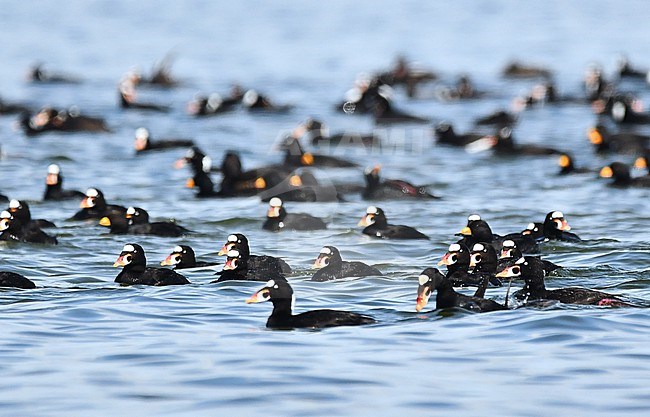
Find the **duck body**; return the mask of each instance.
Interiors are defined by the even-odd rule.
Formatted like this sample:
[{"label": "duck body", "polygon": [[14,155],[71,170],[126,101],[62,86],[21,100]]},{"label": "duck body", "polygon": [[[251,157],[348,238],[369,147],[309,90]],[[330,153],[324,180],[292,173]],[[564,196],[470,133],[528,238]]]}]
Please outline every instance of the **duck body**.
[{"label": "duck body", "polygon": [[124,269],[115,277],[115,282],[124,285],[144,285],[155,286],[184,285],[190,283],[187,278],[175,271],[164,268],[160,268],[146,267],[146,257],[143,249],[140,245],[134,244],[126,244],[114,264],[115,267],[122,266]]},{"label": "duck body", "polygon": [[358,223],[359,226],[365,226],[362,233],[373,237],[387,239],[429,239],[429,237],[410,226],[389,224],[387,219],[382,209],[371,205],[367,210],[365,215]]},{"label": "duck body", "polygon": [[0,271],[0,287],[8,287],[26,289],[33,289],[37,287],[32,281],[20,274],[12,272],[4,271]]},{"label": "duck body", "polygon": [[311,281],[326,281],[350,277],[380,276],[384,275],[378,269],[358,261],[343,261],[338,249],[332,246],[324,246],[314,264],[314,267],[321,268],[313,274]]}]

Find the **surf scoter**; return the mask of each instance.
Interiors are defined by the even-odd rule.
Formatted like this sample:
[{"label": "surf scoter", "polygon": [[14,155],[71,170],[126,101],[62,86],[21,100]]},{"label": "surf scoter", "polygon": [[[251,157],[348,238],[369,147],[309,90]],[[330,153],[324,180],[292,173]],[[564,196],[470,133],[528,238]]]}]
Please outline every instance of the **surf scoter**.
[{"label": "surf scoter", "polygon": [[508,267],[497,274],[497,277],[506,278],[517,278],[525,280],[524,288],[514,294],[516,298],[528,301],[537,300],[555,300],[563,303],[587,305],[616,306],[629,306],[629,304],[623,301],[617,296],[594,290],[576,287],[572,287],[550,290],[546,289],[544,279],[544,269],[541,260],[534,258],[528,257],[521,258],[513,265]]},{"label": "surf scoter", "polygon": [[177,161],[175,165],[177,168],[182,166],[187,163],[189,165],[193,175],[186,183],[186,187],[191,188],[197,188],[198,192],[194,195],[198,198],[207,198],[222,197],[222,195],[214,189],[214,183],[210,177],[210,173],[212,170],[212,159],[206,155],[197,147],[193,145],[187,152],[185,157]]},{"label": "surf scoter", "polygon": [[528,233],[511,233],[503,236],[493,233],[491,228],[488,223],[477,214],[473,214],[468,217],[466,226],[462,228],[459,234],[464,237],[460,241],[470,248],[477,243],[483,242],[492,245],[497,251],[501,249],[502,242],[507,239],[514,240],[523,252],[528,253],[533,253],[539,250],[536,238],[528,235]]},{"label": "surf scoter", "polygon": [[408,199],[414,198],[429,199],[438,199],[441,198],[428,192],[426,186],[416,186],[408,182],[401,180],[388,179],[384,180],[380,180],[380,173],[381,167],[378,165],[370,169],[370,167],[364,171],[366,186],[362,193],[362,197],[367,200]]},{"label": "surf scoter", "polygon": [[31,136],[47,132],[92,132],[105,133],[111,131],[103,118],[87,116],[80,113],[78,108],[73,106],[69,109],[58,110],[48,107],[43,108],[33,116],[28,113],[22,113],[19,119],[19,124],[25,134]]},{"label": "surf scoter", "polygon": [[83,192],[75,190],[69,190],[63,189],[63,177],[59,166],[55,164],[50,164],[48,167],[46,179],[46,189],[44,195],[43,200],[53,200],[57,201],[61,200],[76,199],[82,198],[86,195]]},{"label": "surf scoter", "polygon": [[640,177],[632,177],[630,171],[631,170],[629,165],[621,162],[614,162],[602,168],[599,173],[600,177],[605,178],[611,178],[612,181],[609,185],[616,187],[626,188],[627,187],[650,187],[650,177],[646,176]]},{"label": "surf scoter", "polygon": [[258,281],[265,281],[270,278],[283,277],[281,270],[274,267],[253,269],[248,265],[249,254],[240,252],[235,249],[230,249],[227,254],[227,259],[223,267],[222,271],[215,273],[221,276],[210,283],[216,283],[233,280]]},{"label": "surf scoter", "polygon": [[225,99],[218,93],[211,94],[208,96],[198,95],[188,104],[187,109],[188,113],[194,116],[209,116],[221,114],[235,110],[241,103],[243,98],[244,92],[239,86],[233,86],[229,95]]},{"label": "surf scoter", "polygon": [[476,243],[472,248],[470,254],[470,268],[472,268],[472,275],[476,276],[480,281],[482,283],[488,283],[494,286],[502,286],[501,281],[495,276],[497,271],[498,258],[497,253],[493,246],[486,243]]},{"label": "surf scoter", "polygon": [[595,147],[596,152],[600,153],[607,152],[623,153],[628,154],[632,153],[636,154],[642,152],[650,146],[650,136],[631,132],[611,133],[607,127],[603,124],[598,124],[589,130],[587,135],[590,141]]},{"label": "surf scoter", "polygon": [[36,226],[30,226],[24,227],[20,220],[12,216],[7,210],[0,212],[0,241],[15,241],[27,243],[35,243],[56,245],[58,243],[56,237],[48,235]]},{"label": "surf scoter", "polygon": [[509,78],[544,78],[548,79],[552,77],[552,72],[548,69],[543,67],[527,64],[522,63],[517,61],[512,61],[506,65],[502,71],[502,76]]},{"label": "surf scoter", "polygon": [[[503,243],[498,262],[497,271],[501,271],[507,267],[512,265],[523,256],[521,251],[512,240],[505,240]],[[549,261],[536,256],[541,261],[545,275],[546,275],[555,270],[562,267]]]},{"label": "surf scoter", "polygon": [[148,129],[141,127],[135,130],[135,137],[134,148],[138,154],[144,152],[154,150],[160,150],[184,147],[189,147],[194,146],[194,141],[189,139],[161,139],[155,141],[151,140],[150,133]]},{"label": "surf scoter", "polygon": [[636,100],[616,95],[610,99],[611,101],[611,106],[606,105],[606,109],[611,109],[608,114],[615,123],[622,124],[646,124],[650,123],[650,113],[634,110]]},{"label": "surf scoter", "polygon": [[64,84],[77,84],[82,81],[78,78],[67,74],[59,73],[55,73],[49,72],[43,69],[44,63],[35,63],[30,69],[27,76],[29,81],[33,83],[41,83]]},{"label": "surf scoter", "polygon": [[440,122],[435,128],[435,135],[437,144],[442,144],[463,147],[484,137],[487,135],[476,133],[457,134],[451,124],[447,122]]},{"label": "surf scoter", "polygon": [[186,277],[172,270],[164,268],[147,267],[144,249],[139,244],[126,244],[119,255],[113,266],[116,267],[123,267],[123,269],[116,277],[115,282],[125,285],[145,285],[156,286],[179,285],[190,284]]},{"label": "surf scoter", "polygon": [[562,212],[558,211],[548,212],[543,225],[544,240],[559,240],[571,242],[578,242],[582,240],[574,233],[568,232],[571,229]]},{"label": "surf scoter", "polygon": [[380,148],[381,144],[381,138],[373,134],[363,134],[352,132],[339,133],[330,135],[326,126],[320,121],[310,118],[297,129],[294,133],[301,136],[302,132],[306,133],[313,146],[331,147],[344,146],[363,146],[367,148]]},{"label": "surf scoter", "polygon": [[275,104],[267,97],[252,89],[250,89],[242,96],[242,102],[245,108],[250,111],[261,112],[287,113],[294,107],[288,104],[282,105]]},{"label": "surf scoter", "polygon": [[497,130],[496,134],[485,137],[468,145],[466,149],[471,152],[480,151],[487,149],[492,149],[495,155],[506,156],[515,156],[519,155],[538,156],[561,154],[564,152],[553,148],[531,144],[517,144],[512,137],[512,129],[509,127],[504,127]]},{"label": "surf scoter", "polygon": [[195,252],[190,246],[184,245],[178,245],[173,248],[171,253],[160,263],[163,266],[173,266],[174,270],[190,268],[209,267],[219,265],[215,262],[208,262],[196,261]]},{"label": "surf scoter", "polygon": [[127,77],[120,82],[118,90],[119,96],[118,102],[120,107],[125,110],[132,109],[144,111],[169,112],[171,109],[169,106],[152,103],[136,101],[136,87],[138,80],[136,75],[128,74]]},{"label": "surf scoter", "polygon": [[464,243],[461,242],[450,245],[447,252],[443,256],[437,264],[438,266],[445,265],[447,268],[447,272],[446,277],[453,286],[479,286],[483,283],[481,277],[472,274],[469,270],[471,261],[468,247]]},{"label": "surf scoter", "polygon": [[512,126],[516,123],[518,118],[516,114],[510,113],[504,110],[499,110],[481,117],[477,118],[474,122],[475,125],[491,125],[499,127],[499,128],[508,126]]},{"label": "surf scoter", "polygon": [[190,232],[191,231],[173,221],[157,222],[149,222],[149,215],[147,211],[138,207],[129,207],[126,212],[125,216],[129,224],[129,229],[132,234],[141,234],[154,235],[166,237],[176,237],[181,236]]},{"label": "surf scoter", "polygon": [[437,291],[436,298],[436,309],[454,308],[457,307],[476,312],[485,312],[503,310],[507,310],[507,307],[492,300],[486,299],[480,297],[470,296],[458,293],[454,290],[451,282],[440,271],[435,268],[426,268],[418,278],[419,285],[417,294],[416,311],[420,311],[426,306],[433,291]]},{"label": "surf scoter", "polygon": [[357,164],[343,159],[328,155],[316,154],[304,151],[299,139],[292,134],[287,136],[281,144],[281,149],[284,150],[284,155],[283,164],[292,167],[303,167],[303,166],[344,168],[357,167]]},{"label": "surf scoter", "polygon": [[35,283],[30,280],[22,275],[17,273],[5,271],[0,271],[0,287],[8,287],[26,289],[32,289],[36,288]]},{"label": "surf scoter", "polygon": [[238,233],[228,235],[226,242],[218,253],[219,257],[225,255],[232,250],[237,250],[242,256],[247,257],[247,263],[249,268],[257,270],[263,270],[272,271],[277,273],[288,274],[292,272],[291,268],[283,259],[267,255],[254,255],[250,254],[249,242],[246,236]]},{"label": "surf scoter", "polygon": [[112,213],[120,214],[124,217],[127,209],[123,206],[108,204],[107,203],[102,192],[95,188],[89,188],[80,204],[81,209],[72,217],[68,220],[77,220],[100,219]]},{"label": "surf scoter", "polygon": [[381,125],[385,124],[408,123],[429,123],[431,119],[406,113],[400,110],[395,109],[386,94],[383,94],[380,89],[380,93],[376,97],[372,108],[372,112],[376,123]]},{"label": "surf scoter", "polygon": [[364,226],[362,233],[373,237],[389,239],[429,239],[429,237],[412,227],[403,225],[395,225],[389,224],[387,218],[382,209],[374,206],[369,206],[366,211],[366,213],[358,223],[358,226]]},{"label": "surf scoter", "polygon": [[558,174],[559,175],[580,174],[585,173],[593,173],[593,170],[585,167],[576,167],[573,160],[572,156],[564,152],[558,159],[558,164],[560,167]]},{"label": "surf scoter", "polygon": [[417,86],[424,82],[433,81],[437,79],[439,76],[432,71],[420,68],[415,68],[407,62],[407,60],[403,57],[398,57],[393,67],[387,71],[380,73],[377,78],[387,85],[403,85],[406,87],[408,96],[413,98],[416,94]]},{"label": "surf scoter", "polygon": [[11,214],[14,217],[25,227],[32,228],[30,227],[43,228],[54,228],[57,226],[52,222],[45,219],[32,219],[31,211],[27,202],[14,199],[10,200],[8,210]]},{"label": "surf scoter", "polygon": [[263,229],[276,232],[283,230],[294,230],[303,231],[327,229],[326,223],[321,219],[308,214],[300,213],[287,213],[283,206],[283,202],[280,198],[274,197],[269,202],[269,208],[267,214],[267,218],[262,227]]},{"label": "surf scoter", "polygon": [[293,303],[293,290],[285,278],[277,278],[271,280],[261,289],[254,293],[251,297],[246,300],[246,304],[264,302],[270,300],[273,304],[273,311],[266,323],[266,327],[277,329],[310,328],[322,328],[340,326],[350,326],[376,323],[375,319],[371,317],[352,312],[326,309],[316,310],[306,312],[294,315],[292,311]]},{"label": "surf scoter", "polygon": [[382,276],[383,274],[377,269],[362,262],[356,261],[343,261],[339,251],[336,247],[330,246],[324,246],[314,263],[313,268],[320,268],[313,275],[311,281],[326,281],[348,277]]}]

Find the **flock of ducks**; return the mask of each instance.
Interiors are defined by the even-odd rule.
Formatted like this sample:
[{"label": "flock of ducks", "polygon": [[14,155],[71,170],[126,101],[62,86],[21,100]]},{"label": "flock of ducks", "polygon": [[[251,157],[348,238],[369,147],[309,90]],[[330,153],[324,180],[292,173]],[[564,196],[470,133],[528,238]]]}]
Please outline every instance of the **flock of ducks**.
[{"label": "flock of ducks", "polygon": [[[614,81],[608,82],[597,65],[588,69],[584,82],[584,97],[559,96],[550,70],[513,63],[504,68],[504,77],[541,79],[529,95],[515,99],[518,112],[499,111],[476,120],[476,126],[487,126],[490,131],[458,133],[448,121],[432,128],[435,140],[439,145],[463,148],[471,152],[491,150],[495,155],[522,156],[558,155],[561,175],[596,172],[617,187],[650,187],[648,164],[650,137],[626,128],[650,123],[650,115],[640,110],[634,94],[617,90],[617,79],[632,79],[644,84],[648,71],[637,70],[627,61],[621,62]],[[245,171],[237,152],[226,152],[218,169],[212,166],[212,160],[190,138],[153,139],[146,127],[135,130],[134,146],[137,153],[178,148],[189,149],[175,166],[188,166],[193,175],[186,185],[197,190],[196,198],[224,198],[257,196],[269,205],[262,229],[273,232],[326,230],[327,221],[307,213],[288,212],[285,202],[322,201],[345,201],[351,193],[373,202],[396,200],[433,200],[441,198],[426,187],[398,179],[381,179],[379,165],[364,170],[365,185],[351,184],[321,185],[308,169],[314,167],[358,169],[357,163],[303,148],[305,139],[313,149],[352,146],[370,148],[382,147],[383,139],[377,135],[352,132],[331,135],[324,122],[312,118],[298,125],[282,142],[283,160],[271,165]],[[550,302],[605,306],[631,306],[635,304],[616,295],[579,287],[546,290],[544,278],[560,267],[536,255],[548,241],[559,240],[574,244],[582,241],[570,229],[563,213],[551,210],[542,222],[530,223],[525,229],[502,236],[493,233],[488,223],[477,214],[470,215],[458,241],[452,243],[437,265],[446,267],[446,274],[435,268],[426,268],[419,276],[415,310],[421,311],[435,292],[436,308],[461,308],[477,312],[508,310],[509,294],[503,304],[485,297],[487,289],[522,280],[525,285],[511,296],[522,306],[546,305]],[[293,290],[286,277],[293,272],[288,262],[276,257],[251,254],[247,237],[239,232],[228,236],[219,254],[227,257],[214,283],[233,280],[266,281],[266,285],[245,301],[249,303],[271,301],[274,309],[266,324],[272,328],[326,327],[375,323],[374,317],[338,310],[317,310],[295,315],[292,311]],[[531,144],[517,144],[512,133],[521,112],[531,108],[569,102],[591,106],[598,117],[598,124],[587,135],[596,152],[632,156],[636,168],[647,171],[642,175],[632,175],[630,163],[616,161],[598,169],[576,167],[570,152]],[[405,87],[408,97],[418,97],[438,76],[433,72],[412,68],[403,58],[392,69],[359,79],[336,108],[350,115],[369,115],[377,124],[430,123],[430,119],[398,110],[391,97],[393,88]],[[151,222],[146,209],[109,204],[98,188],[90,188],[84,193],[63,188],[62,168],[52,163],[47,170],[44,200],[80,200],[80,210],[71,216],[70,221],[95,221],[117,235],[153,235],[178,238],[192,232],[173,221]],[[181,285],[190,283],[181,270],[219,265],[214,261],[198,261],[191,246],[177,245],[160,264],[168,268],[148,267],[144,248],[135,242],[124,246],[113,266],[122,267],[114,282],[126,285]],[[0,101],[0,114],[19,114],[18,125],[28,137],[48,132],[109,132],[111,127],[101,118],[84,115],[76,108],[58,110],[48,107],[32,112],[26,105]],[[218,94],[197,96],[188,106],[188,112],[196,117],[216,116],[243,108],[253,112],[287,113],[293,106],[275,103],[259,91],[236,86],[224,97]],[[45,219],[32,219],[27,201],[8,200],[8,208],[0,213],[0,240],[42,244],[57,244],[58,239],[42,230],[55,226]],[[168,112],[170,106],[137,101],[137,89],[148,84],[171,89],[180,83],[170,73],[170,61],[166,59],[148,77],[131,71],[118,83],[118,105],[125,110]],[[381,270],[359,261],[344,261],[336,246],[324,246],[315,259],[312,281],[327,281],[351,277],[382,276]],[[379,239],[429,240],[428,236],[411,226],[390,223],[384,210],[373,203],[358,222],[363,234]],[[435,97],[448,101],[480,99],[491,93],[478,90],[464,74],[455,86],[437,87]],[[81,79],[47,72],[40,63],[30,72],[32,82],[77,84]],[[30,279],[12,272],[0,272],[0,287],[36,288]],[[476,287],[473,296],[457,292],[458,287]],[[211,177],[219,170],[221,179],[217,186]]]}]

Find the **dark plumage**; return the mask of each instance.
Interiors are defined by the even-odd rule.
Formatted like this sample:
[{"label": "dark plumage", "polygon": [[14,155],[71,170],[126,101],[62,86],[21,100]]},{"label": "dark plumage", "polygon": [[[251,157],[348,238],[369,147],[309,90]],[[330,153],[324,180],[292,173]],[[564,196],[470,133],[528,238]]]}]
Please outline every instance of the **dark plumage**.
[{"label": "dark plumage", "polygon": [[573,242],[577,242],[582,240],[575,234],[567,231],[571,229],[562,212],[556,211],[547,213],[543,226],[544,240],[559,240]]},{"label": "dark plumage", "polygon": [[[476,276],[480,281],[481,284],[491,284],[495,286],[502,286],[501,281],[495,276],[497,272],[498,257],[496,251],[493,246],[486,243],[477,243],[472,248],[470,254],[470,267],[473,268],[472,275]],[[482,296],[483,294],[478,293]]]},{"label": "dark plumage", "polygon": [[559,167],[560,165],[560,170],[557,175],[583,174],[584,173],[594,173],[594,170],[588,168],[582,167],[576,167],[573,159],[571,155],[565,153],[559,156],[558,163]]},{"label": "dark plumage", "polygon": [[242,253],[235,249],[230,249],[227,254],[227,258],[222,271],[216,273],[221,276],[216,280],[212,281],[212,283],[217,283],[232,280],[259,281],[265,281],[271,278],[272,279],[279,277],[283,277],[281,270],[272,266],[269,268],[263,267],[256,269],[250,268],[248,264],[249,255],[245,253]]},{"label": "dark plumage", "polygon": [[54,201],[73,199],[79,199],[85,197],[84,193],[80,191],[63,189],[63,177],[59,166],[55,164],[48,165],[48,173],[46,177],[46,189],[42,200],[56,200]]},{"label": "dark plumage", "polygon": [[367,316],[356,313],[344,311],[324,309],[305,312],[300,314],[294,315],[292,311],[293,297],[293,290],[285,278],[277,278],[267,282],[266,286],[259,290],[246,300],[246,303],[258,303],[270,300],[273,304],[273,311],[267,321],[266,327],[277,329],[310,328],[322,328],[340,326],[348,326],[368,324],[372,324],[376,322],[372,317]]},{"label": "dark plumage", "polygon": [[115,282],[125,285],[146,285],[155,286],[182,285],[191,283],[184,276],[172,270],[164,268],[160,268],[146,267],[146,257],[143,248],[137,244],[127,244],[123,248],[113,266],[116,267],[122,266],[123,270],[116,277]]},{"label": "dark plumage", "polygon": [[292,272],[291,268],[283,259],[267,255],[254,255],[250,254],[249,242],[246,236],[238,233],[228,235],[226,242],[218,253],[219,256],[227,255],[228,252],[232,250],[237,250],[243,257],[247,257],[247,264],[250,269],[269,271],[269,273],[273,273],[288,274]]},{"label": "dark plumage", "polygon": [[173,266],[174,270],[190,268],[209,267],[218,265],[218,262],[197,262],[196,259],[194,250],[190,246],[184,245],[179,245],[174,247],[172,251],[160,264],[164,266]]},{"label": "dark plumage", "polygon": [[356,163],[332,156],[305,152],[298,138],[293,135],[288,135],[281,144],[281,148],[284,152],[284,158],[283,163],[285,166],[297,168],[298,167],[310,166],[319,167],[336,167],[343,168],[358,167]]},{"label": "dark plumage", "polygon": [[609,185],[622,188],[633,187],[650,187],[650,176],[632,177],[630,171],[630,166],[621,162],[614,162],[609,165],[602,168],[599,173],[600,177],[607,178],[611,178],[612,182]]},{"label": "dark plumage", "polygon": [[533,253],[539,250],[536,239],[523,233],[513,233],[503,236],[493,233],[488,223],[477,214],[473,214],[468,217],[467,225],[461,229],[460,234],[464,237],[460,240],[469,248],[473,247],[477,243],[487,243],[491,245],[498,251],[501,247],[503,241],[508,239],[516,242],[523,252],[528,253]]},{"label": "dark plumage", "polygon": [[391,179],[381,180],[380,175],[380,166],[375,166],[374,168],[365,170],[364,174],[366,182],[366,186],[362,193],[363,198],[369,200],[406,199],[416,198],[429,199],[437,199],[438,197],[428,192],[426,186],[416,186],[408,182],[401,180],[397,180]]},{"label": "dark plumage", "polygon": [[479,286],[482,284],[482,280],[480,276],[472,274],[469,270],[471,261],[470,256],[470,252],[467,246],[461,242],[449,245],[448,250],[438,263],[438,266],[445,265],[447,268],[447,272],[446,277],[453,286]]},{"label": "dark plumage", "polygon": [[20,126],[25,134],[30,136],[52,131],[61,132],[109,132],[111,131],[104,119],[96,117],[82,115],[77,108],[64,109],[58,111],[52,108],[47,107],[40,110],[39,112],[32,116],[28,113],[24,113],[20,116],[19,121]]},{"label": "dark plumage", "polygon": [[631,132],[626,132],[612,133],[604,124],[600,123],[589,130],[587,135],[591,143],[594,145],[596,152],[601,153],[610,152],[628,154],[636,154],[644,152],[650,145],[650,136]]},{"label": "dark plumage", "polygon": [[418,279],[419,282],[416,305],[416,311],[420,311],[427,305],[429,298],[433,291],[437,291],[436,300],[436,309],[440,309],[453,308],[457,307],[476,312],[486,312],[502,310],[507,310],[507,307],[492,300],[457,293],[448,279],[435,268],[427,268],[421,274]]},{"label": "dark plumage", "polygon": [[149,215],[147,211],[138,207],[129,207],[126,212],[125,216],[128,221],[130,234],[139,234],[154,235],[166,237],[178,237],[191,232],[173,221],[157,222],[149,222]]},{"label": "dark plumage", "polygon": [[14,199],[10,200],[8,210],[14,218],[18,220],[24,228],[54,228],[57,226],[52,222],[45,219],[32,219],[31,211],[27,202]]},{"label": "dark plumage", "polygon": [[294,106],[288,104],[280,105],[274,103],[267,97],[252,89],[247,91],[242,98],[242,103],[247,110],[257,112],[262,112],[285,113],[290,111]]},{"label": "dark plumage", "polygon": [[365,227],[362,232],[367,235],[379,238],[392,239],[429,239],[429,237],[415,229],[409,226],[389,224],[387,219],[382,209],[374,206],[369,206],[365,214],[357,225]]},{"label": "dark plumage", "polygon": [[465,146],[478,140],[485,137],[485,135],[476,133],[458,134],[454,131],[453,127],[450,123],[442,122],[435,127],[435,135],[437,144],[442,144],[454,146]]},{"label": "dark plumage", "polygon": [[290,230],[304,231],[326,229],[327,227],[326,223],[321,219],[305,213],[287,213],[283,206],[282,200],[274,196],[269,202],[269,209],[267,213],[267,218],[262,227],[265,230],[273,231]]},{"label": "dark plumage", "polygon": [[194,146],[194,141],[189,139],[168,139],[152,140],[148,129],[142,127],[137,129],[136,128],[134,147],[138,154],[145,152],[157,150],[162,150],[178,148],[185,148]]},{"label": "dark plumage", "polygon": [[0,214],[0,241],[17,241],[27,243],[35,243],[56,245],[58,243],[56,237],[48,235],[44,232],[36,225],[26,226],[23,225],[18,218],[13,217],[8,211],[2,211]]},{"label": "dark plumage", "polygon": [[4,271],[0,271],[0,287],[9,287],[25,289],[32,289],[37,287],[32,281],[20,274],[12,272]]},{"label": "dark plumage", "polygon": [[[496,271],[500,271],[507,267],[512,265],[524,255],[522,253],[513,240],[507,240],[503,242]],[[546,275],[555,270],[562,267],[549,261],[536,256],[542,263],[545,275]]]},{"label": "dark plumage", "polygon": [[515,264],[504,269],[497,274],[498,277],[507,278],[517,278],[525,280],[525,284],[523,289],[515,293],[515,297],[528,301],[537,300],[555,300],[564,303],[588,305],[625,306],[631,306],[614,295],[609,294],[602,292],[584,288],[572,287],[551,290],[547,290],[544,281],[544,270],[543,263],[539,259],[532,257],[525,257],[519,259]]},{"label": "dark plumage", "polygon": [[356,261],[343,261],[338,249],[332,246],[325,246],[320,252],[313,266],[315,268],[321,268],[313,274],[311,281],[326,281],[348,277],[380,276],[384,275],[379,270],[362,262]]},{"label": "dark plumage", "polygon": [[115,214],[124,216],[127,209],[123,206],[108,204],[107,203],[102,192],[95,188],[89,188],[80,204],[81,209],[73,216],[68,220],[79,220],[100,219],[103,217]]}]

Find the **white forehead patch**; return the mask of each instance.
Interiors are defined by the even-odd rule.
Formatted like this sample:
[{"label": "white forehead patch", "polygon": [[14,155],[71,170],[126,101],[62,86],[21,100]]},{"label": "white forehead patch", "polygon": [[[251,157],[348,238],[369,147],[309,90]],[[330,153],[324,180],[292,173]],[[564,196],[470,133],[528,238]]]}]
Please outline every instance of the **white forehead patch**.
[{"label": "white forehead patch", "polygon": [[97,197],[99,194],[98,190],[93,188],[88,188],[86,192],[86,196],[89,197],[94,198],[92,197]]},{"label": "white forehead patch", "polygon": [[329,248],[325,247],[321,249],[320,254],[325,254],[329,255],[333,253],[332,252]]},{"label": "white forehead patch", "polygon": [[515,246],[515,245],[514,241],[510,240],[505,240],[502,245],[503,247],[514,248]]},{"label": "white forehead patch", "polygon": [[182,253],[183,251],[182,247],[180,246],[175,246],[172,251],[173,252],[175,253],[176,252]]},{"label": "white forehead patch", "polygon": [[461,246],[460,245],[455,243],[450,245],[448,251],[451,252],[457,252],[461,250]]},{"label": "white forehead patch", "polygon": [[528,230],[534,230],[536,227],[534,223],[529,223],[526,228]]},{"label": "white forehead patch", "polygon": [[525,263],[525,259],[526,258],[522,257],[516,261],[515,264],[521,264]]},{"label": "white forehead patch", "polygon": [[227,241],[230,242],[237,242],[238,240],[237,236],[233,234],[232,234],[228,236]]},{"label": "white forehead patch", "polygon": [[60,173],[60,169],[58,165],[54,164],[50,164],[48,167],[48,174],[52,174],[56,175]]},{"label": "white forehead patch", "polygon": [[270,206],[275,207],[281,207],[282,205],[282,201],[281,199],[277,197],[273,197],[269,202]]},{"label": "white forehead patch", "polygon": [[423,285],[427,283],[429,281],[429,277],[426,275],[423,274],[418,277],[418,279],[419,285]]},{"label": "white forehead patch", "polygon": [[618,101],[613,104],[611,112],[614,119],[614,120],[619,121],[623,120],[625,116],[626,112],[626,108],[625,104],[619,101]]},{"label": "white forehead patch", "polygon": [[211,170],[212,166],[212,161],[210,157],[209,156],[205,156],[202,160],[202,168],[203,172],[207,173]]},{"label": "white forehead patch", "polygon": [[473,246],[473,251],[483,251],[485,250],[485,246],[483,244],[479,243],[478,243]]},{"label": "white forehead patch", "polygon": [[193,158],[195,156],[195,152],[194,149],[190,148],[190,150],[189,148],[186,154],[186,157],[189,159]]},{"label": "white forehead patch", "polygon": [[259,96],[257,92],[254,90],[249,90],[244,94],[243,101],[246,106],[252,106],[257,100]]},{"label": "white forehead patch", "polygon": [[554,219],[563,218],[564,216],[562,212],[558,211],[554,211],[551,215],[551,218]]},{"label": "white forehead patch", "polygon": [[240,256],[240,254],[238,250],[231,250],[227,252],[227,257],[232,258],[236,258]]},{"label": "white forehead patch", "polygon": [[269,280],[265,286],[270,288],[276,286],[276,284],[274,280]]},{"label": "white forehead patch", "polygon": [[378,212],[378,211],[377,207],[373,206],[369,206],[366,211],[367,214],[377,214]]},{"label": "white forehead patch", "polygon": [[149,138],[149,132],[146,128],[142,127],[136,129],[135,134],[136,139],[145,140]]},{"label": "white forehead patch", "polygon": [[133,207],[128,207],[128,210],[127,208],[126,214],[130,215],[134,215],[135,213],[135,208]]},{"label": "white forehead patch", "polygon": [[468,216],[468,221],[477,221],[481,220],[481,219],[480,215],[476,214],[471,214],[473,215]]},{"label": "white forehead patch", "polygon": [[132,245],[128,244],[124,246],[122,250],[124,252],[135,252],[135,247]]},{"label": "white forehead patch", "polygon": [[9,204],[9,207],[12,208],[16,209],[20,207],[20,202],[16,199],[12,199]]},{"label": "white forehead patch", "polygon": [[11,214],[7,211],[5,210],[0,213],[0,218],[3,218],[8,219],[12,218]]}]

